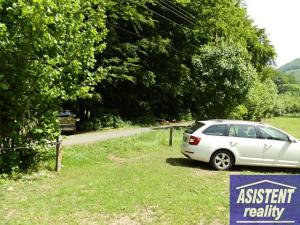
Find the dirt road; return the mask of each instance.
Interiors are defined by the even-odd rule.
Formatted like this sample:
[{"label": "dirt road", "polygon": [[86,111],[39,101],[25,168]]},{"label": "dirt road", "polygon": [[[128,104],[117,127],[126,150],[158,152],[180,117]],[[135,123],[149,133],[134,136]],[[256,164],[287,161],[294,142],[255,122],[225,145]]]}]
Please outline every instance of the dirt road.
[{"label": "dirt road", "polygon": [[119,129],[104,131],[92,132],[80,134],[71,135],[67,136],[66,137],[63,141],[63,146],[86,144],[115,138],[124,137],[130,136],[146,132],[149,132],[158,129],[168,128],[170,126],[186,126],[192,123],[190,122],[186,122],[182,123],[176,123],[166,126],[153,127],[143,128],[137,128]]}]

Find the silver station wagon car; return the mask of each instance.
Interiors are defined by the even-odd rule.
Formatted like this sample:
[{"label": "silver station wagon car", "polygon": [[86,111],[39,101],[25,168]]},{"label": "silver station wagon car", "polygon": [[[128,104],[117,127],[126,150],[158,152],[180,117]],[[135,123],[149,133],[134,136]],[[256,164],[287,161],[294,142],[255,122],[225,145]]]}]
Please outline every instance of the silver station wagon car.
[{"label": "silver station wagon car", "polygon": [[228,170],[234,165],[266,166],[277,167],[291,167],[300,168],[300,142],[290,135],[278,129],[266,124],[246,121],[216,120],[209,120],[207,121],[199,121],[195,123],[186,130],[183,136],[183,142],[181,148],[182,155],[192,159],[209,163],[215,170]]}]

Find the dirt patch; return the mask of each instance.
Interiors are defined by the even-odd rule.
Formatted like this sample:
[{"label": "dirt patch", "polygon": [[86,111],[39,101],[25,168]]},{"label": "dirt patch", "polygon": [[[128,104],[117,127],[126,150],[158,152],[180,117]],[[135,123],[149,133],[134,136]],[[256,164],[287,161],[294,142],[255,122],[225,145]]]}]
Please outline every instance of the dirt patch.
[{"label": "dirt patch", "polygon": [[[105,214],[101,213],[92,213],[88,211],[84,210],[79,210],[81,211],[78,211],[73,214],[69,215],[67,219],[66,218],[61,218],[57,221],[61,224],[76,223],[80,224],[93,225],[97,225],[107,220],[108,217]],[[67,223],[66,221],[67,220]]]},{"label": "dirt patch", "polygon": [[4,213],[5,211],[4,218],[2,219],[6,219],[3,221],[7,220],[8,221],[12,221],[18,217],[18,211],[15,209],[10,209],[4,208]]},{"label": "dirt patch", "polygon": [[223,223],[217,219],[218,220],[214,220],[211,224],[210,222],[210,225],[226,225],[226,223]]},{"label": "dirt patch", "polygon": [[[68,216],[68,223],[66,224],[73,223],[92,225],[96,225],[100,224],[107,225],[139,225],[152,224],[155,220],[156,216],[156,212],[154,207],[146,207],[142,208],[138,207],[134,212],[128,213],[106,213],[101,211],[99,212],[91,212],[84,210],[80,210],[75,212],[75,213]],[[65,220],[67,218],[61,218],[61,220]],[[64,223],[59,223],[62,224]]]},{"label": "dirt patch", "polygon": [[230,175],[241,175],[244,174],[240,171],[230,171]]},{"label": "dirt patch", "polygon": [[217,171],[202,169],[192,169],[192,174],[198,176],[212,176],[217,175]]},{"label": "dirt patch", "polygon": [[155,217],[155,213],[153,209],[151,208],[145,207],[144,209],[140,209],[133,213],[122,213],[114,216],[109,222],[109,224],[114,225],[137,225],[148,224],[153,223]]},{"label": "dirt patch", "polygon": [[127,160],[124,158],[119,157],[112,154],[108,155],[107,158],[113,162],[121,164],[126,162]]},{"label": "dirt patch", "polygon": [[219,207],[217,207],[217,209],[218,211],[223,212],[227,211],[227,209],[225,207],[221,206]]},{"label": "dirt patch", "polygon": [[107,157],[109,160],[118,164],[129,163],[133,163],[144,160],[144,159],[148,157],[149,156],[144,155],[132,156],[129,158],[125,158],[119,157],[115,155],[111,154],[110,153]]}]

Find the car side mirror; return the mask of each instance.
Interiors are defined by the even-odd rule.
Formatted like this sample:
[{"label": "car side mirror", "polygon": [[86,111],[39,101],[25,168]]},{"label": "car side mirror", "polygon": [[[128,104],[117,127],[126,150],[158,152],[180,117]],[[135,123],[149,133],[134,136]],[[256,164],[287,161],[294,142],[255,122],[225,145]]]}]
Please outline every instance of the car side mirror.
[{"label": "car side mirror", "polygon": [[296,140],[292,137],[289,136],[288,139],[290,143],[294,143]]}]

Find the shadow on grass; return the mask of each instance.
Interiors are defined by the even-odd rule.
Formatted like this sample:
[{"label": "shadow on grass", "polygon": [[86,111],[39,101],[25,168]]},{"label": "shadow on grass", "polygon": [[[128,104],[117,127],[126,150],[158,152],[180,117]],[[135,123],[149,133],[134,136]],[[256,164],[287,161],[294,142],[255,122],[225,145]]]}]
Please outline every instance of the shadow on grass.
[{"label": "shadow on grass", "polygon": [[[276,174],[280,173],[295,174],[300,174],[300,169],[296,168],[288,168],[272,167],[268,167],[248,166],[234,166],[229,172],[238,172],[242,173],[243,172],[264,173]],[[165,162],[173,166],[187,167],[192,168],[198,168],[198,169],[214,171],[210,166],[209,163],[206,163],[186,158],[167,158]]]},{"label": "shadow on grass", "polygon": [[167,158],[166,161],[169,164],[173,166],[187,167],[192,168],[197,168],[205,170],[212,170],[209,165],[210,164],[206,163],[190,159],[186,158]]},{"label": "shadow on grass", "polygon": [[268,167],[250,166],[236,166],[231,169],[232,172],[248,172],[259,173],[274,174],[278,174],[282,173],[287,174],[300,174],[300,169],[296,168],[290,168],[272,167]]}]

